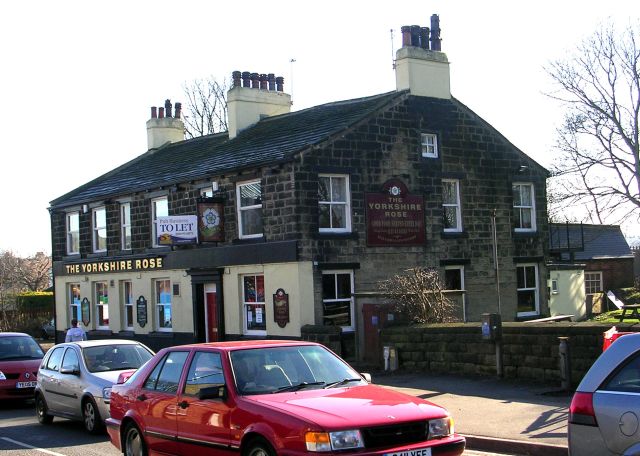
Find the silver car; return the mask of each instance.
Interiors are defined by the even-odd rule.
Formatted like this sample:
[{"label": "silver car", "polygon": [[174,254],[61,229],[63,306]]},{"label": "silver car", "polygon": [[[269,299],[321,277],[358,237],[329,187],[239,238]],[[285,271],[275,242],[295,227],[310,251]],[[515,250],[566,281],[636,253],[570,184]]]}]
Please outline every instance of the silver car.
[{"label": "silver car", "polygon": [[596,456],[617,455],[640,455],[640,334],[630,334],[619,338],[605,351],[598,358],[579,384],[571,402],[568,429],[569,453],[573,456],[592,455]]},{"label": "silver car", "polygon": [[56,345],[48,351],[39,367],[35,392],[35,399],[38,421],[43,424],[51,423],[54,416],[83,421],[87,431],[91,433],[99,433],[103,431],[105,419],[109,417],[109,402],[112,385],[116,383],[120,374],[138,368],[151,359],[154,354],[150,349],[141,343],[125,340],[96,340],[65,343]]}]

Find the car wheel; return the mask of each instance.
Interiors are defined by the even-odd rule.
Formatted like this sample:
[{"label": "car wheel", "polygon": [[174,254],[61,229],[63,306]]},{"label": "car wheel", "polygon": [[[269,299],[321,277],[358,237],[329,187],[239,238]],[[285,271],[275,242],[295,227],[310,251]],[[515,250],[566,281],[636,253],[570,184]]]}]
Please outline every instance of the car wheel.
[{"label": "car wheel", "polygon": [[138,428],[134,424],[130,424],[125,428],[125,433],[123,449],[124,456],[147,456],[147,452],[145,444],[142,436]]},{"label": "car wheel", "polygon": [[243,456],[276,456],[276,453],[268,442],[262,438],[255,438],[249,442],[246,448],[246,451],[243,451]]},{"label": "car wheel", "polygon": [[92,434],[100,434],[103,429],[103,424],[99,412],[95,403],[92,399],[87,399],[83,404],[82,412],[84,425],[87,431]]},{"label": "car wheel", "polygon": [[51,424],[53,420],[53,416],[48,413],[48,409],[46,403],[44,399],[41,395],[38,395],[35,400],[35,404],[38,422],[42,424]]}]

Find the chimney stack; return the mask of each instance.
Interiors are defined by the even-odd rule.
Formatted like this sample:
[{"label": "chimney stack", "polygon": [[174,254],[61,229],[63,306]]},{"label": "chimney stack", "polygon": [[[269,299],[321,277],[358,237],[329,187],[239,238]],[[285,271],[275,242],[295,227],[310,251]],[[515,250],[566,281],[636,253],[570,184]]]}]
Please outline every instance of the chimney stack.
[{"label": "chimney stack", "polygon": [[274,73],[257,73],[234,71],[232,75],[233,84],[227,95],[229,139],[235,138],[240,131],[253,125],[264,117],[278,115],[290,112],[291,96],[283,92],[284,78],[280,76],[276,77]]},{"label": "chimney stack", "polygon": [[449,64],[446,54],[441,51],[439,16],[435,14],[431,16],[430,28],[416,25],[410,26],[402,26],[402,47],[396,53],[396,82],[398,91],[409,90],[412,95],[447,99],[451,99],[450,86],[450,75]]},{"label": "chimney stack", "polygon": [[156,149],[166,144],[184,140],[184,124],[181,118],[181,103],[175,103],[175,116],[172,116],[172,106],[171,101],[167,98],[163,107],[151,107],[151,117],[147,122],[147,127],[148,149]]}]

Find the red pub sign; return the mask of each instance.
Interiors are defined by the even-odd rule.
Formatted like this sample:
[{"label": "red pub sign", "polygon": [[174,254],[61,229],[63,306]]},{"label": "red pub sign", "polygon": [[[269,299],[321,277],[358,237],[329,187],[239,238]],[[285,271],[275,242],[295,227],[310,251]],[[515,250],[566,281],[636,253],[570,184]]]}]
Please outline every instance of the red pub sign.
[{"label": "red pub sign", "polygon": [[403,182],[397,179],[391,179],[384,184],[381,193],[365,193],[367,232],[367,246],[421,245],[425,244],[424,200],[423,196],[409,194],[407,187]]}]

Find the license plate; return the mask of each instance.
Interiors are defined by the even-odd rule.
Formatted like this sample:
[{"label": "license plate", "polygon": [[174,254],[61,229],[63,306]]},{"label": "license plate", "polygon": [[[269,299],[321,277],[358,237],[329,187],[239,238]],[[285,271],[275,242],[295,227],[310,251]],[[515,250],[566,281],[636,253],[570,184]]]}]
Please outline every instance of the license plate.
[{"label": "license plate", "polygon": [[432,454],[431,448],[416,448],[418,449],[408,450],[402,451],[389,453],[385,453],[384,456],[431,456]]},{"label": "license plate", "polygon": [[29,382],[17,382],[16,387],[19,388],[35,388],[37,384],[37,382],[36,381],[33,381]]}]

